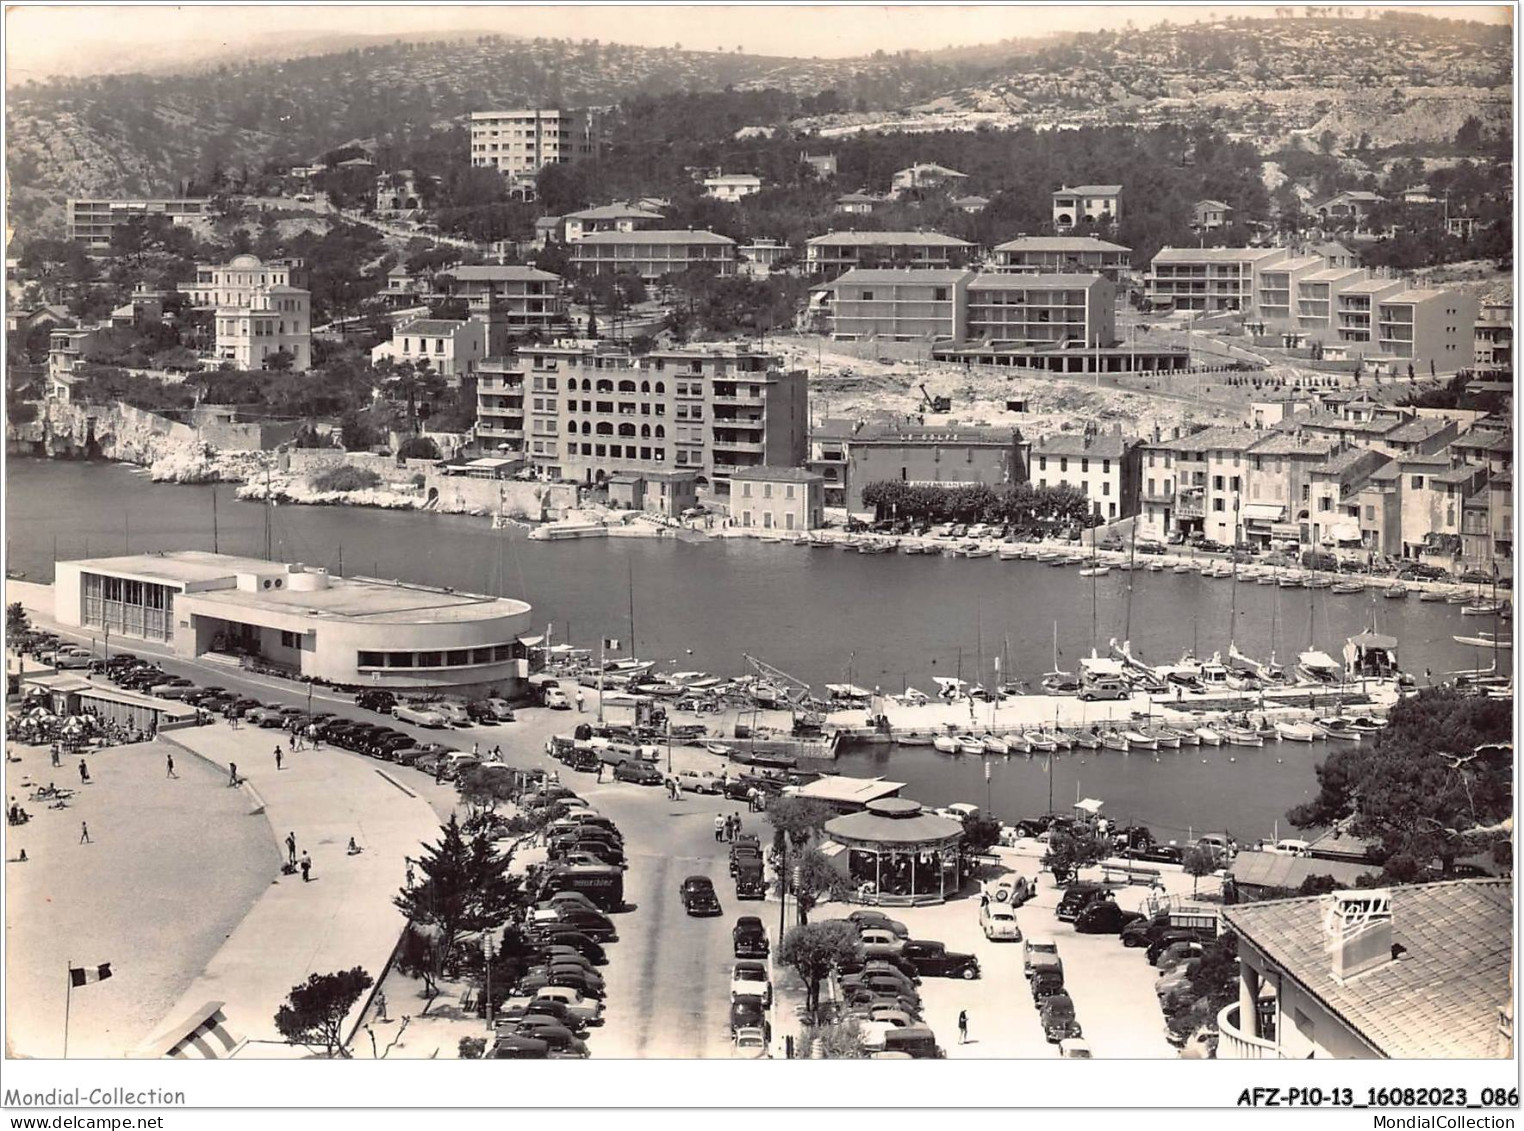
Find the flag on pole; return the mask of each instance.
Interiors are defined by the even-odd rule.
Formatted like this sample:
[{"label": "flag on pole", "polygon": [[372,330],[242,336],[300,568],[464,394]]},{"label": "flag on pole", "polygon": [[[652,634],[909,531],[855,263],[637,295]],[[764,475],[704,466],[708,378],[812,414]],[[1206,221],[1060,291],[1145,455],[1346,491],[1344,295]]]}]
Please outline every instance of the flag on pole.
[{"label": "flag on pole", "polygon": [[71,986],[78,987],[107,980],[112,977],[111,963],[104,963],[97,966],[76,968],[70,967],[69,972]]},{"label": "flag on pole", "polygon": [[617,639],[611,638],[603,638],[603,645],[604,649],[610,651],[617,651],[620,647],[620,643]]}]

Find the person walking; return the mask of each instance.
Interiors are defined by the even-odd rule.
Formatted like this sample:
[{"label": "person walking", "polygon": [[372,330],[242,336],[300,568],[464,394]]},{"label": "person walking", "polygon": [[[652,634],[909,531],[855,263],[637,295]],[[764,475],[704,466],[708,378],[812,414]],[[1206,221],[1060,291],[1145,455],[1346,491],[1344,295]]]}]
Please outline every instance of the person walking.
[{"label": "person walking", "polygon": [[288,852],[288,862],[290,866],[294,868],[297,862],[297,844],[294,831],[289,831],[285,842]]},{"label": "person walking", "polygon": [[282,749],[278,744],[275,748],[274,755],[276,767],[278,772],[282,769],[283,755]]},{"label": "person walking", "polygon": [[959,1037],[959,1044],[966,1044],[968,1039],[968,1015],[966,1009],[959,1012],[957,1021]]},{"label": "person walking", "polygon": [[579,685],[575,693],[575,700],[577,709],[579,713],[583,713],[585,708],[585,697],[582,689]]},{"label": "person walking", "polygon": [[412,890],[414,886],[415,882],[414,861],[410,858],[406,858],[406,886],[408,890]]},{"label": "person walking", "polygon": [[473,742],[472,749],[472,757],[479,757],[479,742]]},{"label": "person walking", "polygon": [[87,822],[81,821],[81,836],[79,844],[89,844],[93,842],[89,832]]},{"label": "person walking", "polygon": [[237,764],[233,762],[229,762],[229,777],[228,786],[236,788],[239,784],[239,778],[237,770]]},{"label": "person walking", "polygon": [[721,814],[717,812],[714,822],[714,835],[717,842],[723,841],[727,825],[725,817]]},{"label": "person walking", "polygon": [[300,869],[304,883],[309,882],[312,863],[309,853],[305,850],[301,853],[300,862]]},{"label": "person walking", "polygon": [[61,759],[58,744],[54,743],[51,747],[51,765],[57,767],[61,767]]},{"label": "person walking", "polygon": [[87,764],[82,757],[79,762],[79,772],[81,784],[88,784],[90,779]]},{"label": "person walking", "polygon": [[166,778],[177,778],[178,776],[175,770],[174,758],[172,752],[166,752]]}]

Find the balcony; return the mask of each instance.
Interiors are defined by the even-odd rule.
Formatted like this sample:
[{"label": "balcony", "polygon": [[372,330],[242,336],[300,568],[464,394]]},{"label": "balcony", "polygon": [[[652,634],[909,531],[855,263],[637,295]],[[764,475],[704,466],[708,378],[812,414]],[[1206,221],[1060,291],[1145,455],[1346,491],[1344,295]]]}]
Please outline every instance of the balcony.
[{"label": "balcony", "polygon": [[1203,492],[1182,493],[1176,497],[1176,511],[1177,517],[1184,518],[1205,518],[1205,501]]},{"label": "balcony", "polygon": [[1238,1023],[1240,1006],[1236,1003],[1226,1007],[1219,1013],[1217,1021],[1219,1036],[1216,1059],[1280,1059],[1279,1047],[1274,1043],[1264,1040],[1240,1029]]},{"label": "balcony", "polygon": [[765,444],[758,442],[744,441],[736,438],[722,439],[717,437],[712,442],[712,448],[716,451],[738,452],[742,453],[761,454],[765,451]]},{"label": "balcony", "polygon": [[741,395],[726,395],[716,394],[710,399],[715,406],[727,406],[765,408],[766,399],[761,393],[754,395],[747,394]]}]

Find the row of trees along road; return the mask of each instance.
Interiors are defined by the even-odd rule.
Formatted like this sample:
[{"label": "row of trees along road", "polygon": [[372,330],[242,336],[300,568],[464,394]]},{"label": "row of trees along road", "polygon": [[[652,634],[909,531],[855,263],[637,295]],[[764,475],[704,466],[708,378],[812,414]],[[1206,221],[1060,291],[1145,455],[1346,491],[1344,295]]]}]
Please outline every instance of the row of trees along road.
[{"label": "row of trees along road", "polygon": [[1088,525],[1093,521],[1093,507],[1082,490],[1068,486],[1041,487],[1022,482],[1003,487],[972,485],[949,487],[918,485],[893,480],[868,483],[863,490],[863,505],[873,507],[877,517],[926,522],[982,522],[1026,528],[1071,524]]}]

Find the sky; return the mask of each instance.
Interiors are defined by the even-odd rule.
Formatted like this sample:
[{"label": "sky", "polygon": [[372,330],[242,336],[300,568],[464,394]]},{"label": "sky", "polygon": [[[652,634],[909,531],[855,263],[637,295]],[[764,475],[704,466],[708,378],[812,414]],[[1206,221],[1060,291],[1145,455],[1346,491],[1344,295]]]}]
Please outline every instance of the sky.
[{"label": "sky", "polygon": [[[1144,27],[1168,18],[1181,23],[1230,15],[1271,15],[1274,5],[1186,4],[1170,5],[989,4],[976,6],[836,4],[562,5],[300,5],[231,6],[219,4],[151,5],[14,5],[5,10],[8,82],[54,74],[125,70],[124,57],[160,64],[176,56],[185,62],[255,40],[263,46],[284,33],[305,38],[319,33],[406,34],[472,31],[583,39],[653,46],[682,44],[687,49],[742,49],[752,54],[834,57],[992,42],[1005,38],[1123,26],[1127,20]],[[1448,6],[1429,4],[1410,9],[1436,15],[1505,23],[1512,17],[1508,6]]]}]

